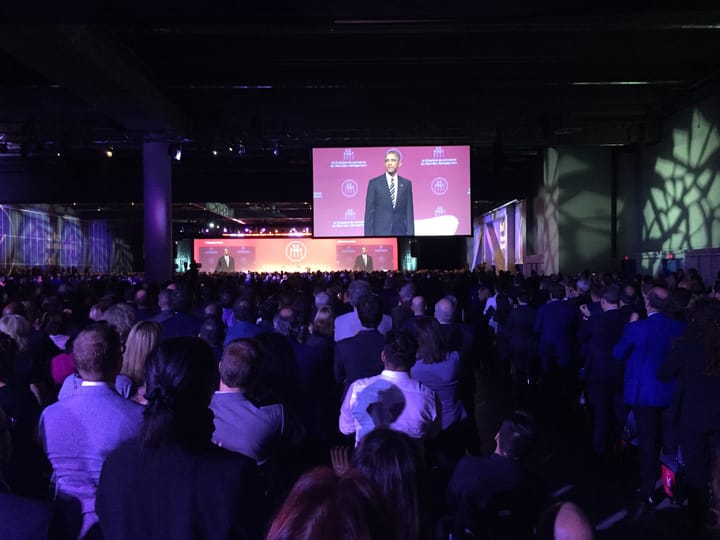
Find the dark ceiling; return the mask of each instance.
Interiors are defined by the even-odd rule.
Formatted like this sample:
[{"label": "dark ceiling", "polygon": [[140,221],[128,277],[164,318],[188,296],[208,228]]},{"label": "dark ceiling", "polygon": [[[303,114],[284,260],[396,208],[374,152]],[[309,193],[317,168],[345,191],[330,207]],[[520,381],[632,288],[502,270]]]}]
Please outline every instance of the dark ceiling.
[{"label": "dark ceiling", "polygon": [[[6,165],[15,160],[73,160],[58,167],[67,180],[51,202],[94,206],[98,202],[139,200],[142,190],[140,148],[147,135],[183,145],[183,159],[173,167],[174,197],[181,209],[196,201],[224,201],[242,218],[252,219],[250,212],[308,219],[311,196],[310,149],[315,146],[471,144],[473,153],[473,198],[490,201],[526,194],[538,180],[542,150],[550,145],[627,146],[651,144],[658,139],[664,117],[718,90],[720,71],[720,9],[709,11],[684,3],[656,3],[652,9],[634,9],[625,3],[607,2],[589,9],[569,2],[481,2],[460,9],[430,1],[411,4],[364,2],[350,7],[274,2],[250,8],[239,2],[218,2],[203,7],[151,2],[110,6],[81,1],[42,12],[18,5],[7,8],[0,30],[0,159],[0,168],[46,171],[48,165]],[[111,174],[98,163],[107,144],[115,147],[118,170]],[[100,177],[103,190],[77,172],[81,162]],[[292,206],[287,215],[272,209],[272,204]],[[241,143],[246,155],[236,155]]]}]

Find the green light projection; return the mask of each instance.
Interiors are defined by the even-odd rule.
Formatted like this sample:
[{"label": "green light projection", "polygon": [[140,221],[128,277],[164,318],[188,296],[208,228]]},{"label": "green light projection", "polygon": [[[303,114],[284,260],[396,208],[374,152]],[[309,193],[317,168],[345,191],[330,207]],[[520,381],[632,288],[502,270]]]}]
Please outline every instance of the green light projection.
[{"label": "green light projection", "polygon": [[649,194],[643,208],[643,222],[642,241],[649,249],[666,251],[712,247],[720,246],[720,172],[718,168],[720,157],[720,134],[717,127],[696,108],[692,113],[689,126],[685,129],[677,128],[672,131],[672,158],[657,157],[654,167],[657,184],[650,187]]}]

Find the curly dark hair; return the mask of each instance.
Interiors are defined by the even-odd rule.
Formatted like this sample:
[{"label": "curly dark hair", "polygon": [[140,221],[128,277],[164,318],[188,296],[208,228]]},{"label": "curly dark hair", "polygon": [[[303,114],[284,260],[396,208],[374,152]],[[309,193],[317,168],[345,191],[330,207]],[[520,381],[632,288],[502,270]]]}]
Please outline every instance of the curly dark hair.
[{"label": "curly dark hair", "polygon": [[708,375],[720,375],[720,301],[703,297],[694,302],[688,313],[688,329],[684,339],[701,341],[705,347],[705,362],[704,373]]}]

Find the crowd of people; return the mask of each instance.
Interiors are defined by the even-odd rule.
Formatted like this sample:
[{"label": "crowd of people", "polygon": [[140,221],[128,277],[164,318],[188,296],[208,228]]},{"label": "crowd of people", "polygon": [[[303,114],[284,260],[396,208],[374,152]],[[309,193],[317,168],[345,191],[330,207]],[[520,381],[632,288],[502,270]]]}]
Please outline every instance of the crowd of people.
[{"label": "crowd of people", "polygon": [[[720,282],[706,288],[696,271],[626,278],[611,274],[532,276],[480,270],[471,271],[254,273],[182,274],[166,284],[146,282],[141,275],[91,275],[31,272],[2,276],[0,285],[0,536],[10,538],[179,538],[304,539],[593,538],[593,529],[585,513],[575,503],[549,498],[542,475],[529,460],[541,430],[584,422],[591,425],[588,446],[597,467],[612,467],[620,454],[634,460],[637,510],[651,513],[664,494],[658,487],[662,462],[678,474],[666,491],[681,505],[687,538],[710,537],[715,531],[713,488],[720,476],[713,473],[720,442]],[[499,386],[511,405],[494,426],[476,414],[483,379]]]}]

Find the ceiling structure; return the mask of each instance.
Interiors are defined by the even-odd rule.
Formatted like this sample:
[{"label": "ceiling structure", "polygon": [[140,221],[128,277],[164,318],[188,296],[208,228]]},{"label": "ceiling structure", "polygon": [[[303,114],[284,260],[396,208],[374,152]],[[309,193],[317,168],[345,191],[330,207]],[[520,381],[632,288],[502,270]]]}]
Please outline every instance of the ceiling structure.
[{"label": "ceiling structure", "polygon": [[[528,2],[476,2],[474,7],[439,10],[435,4],[419,2],[408,8],[390,2],[337,8],[310,1],[300,14],[298,6],[284,1],[251,8],[228,2],[186,8],[163,2],[152,7],[132,2],[111,8],[82,1],[38,14],[23,6],[10,7],[0,28],[0,171],[7,161],[67,159],[97,161],[107,146],[112,146],[118,160],[137,165],[145,137],[182,146],[182,160],[173,166],[175,221],[205,221],[208,201],[222,201],[242,223],[310,223],[312,146],[471,144],[473,155],[473,198],[479,201],[525,195],[541,162],[542,150],[552,145],[625,146],[651,144],[659,138],[664,117],[720,89],[720,12],[658,2],[649,12],[609,1],[588,11],[569,2],[550,2],[541,9]],[[70,174],[63,200],[26,202],[72,203],[84,211],[115,207],[90,188],[74,194]],[[123,193],[105,191],[121,212],[142,193],[141,167],[126,178]]]}]

